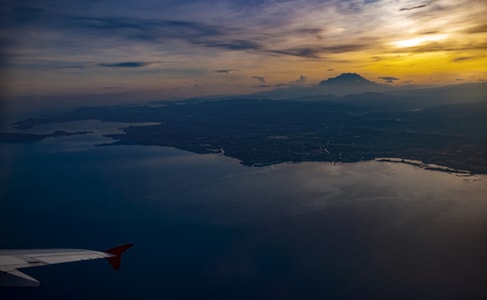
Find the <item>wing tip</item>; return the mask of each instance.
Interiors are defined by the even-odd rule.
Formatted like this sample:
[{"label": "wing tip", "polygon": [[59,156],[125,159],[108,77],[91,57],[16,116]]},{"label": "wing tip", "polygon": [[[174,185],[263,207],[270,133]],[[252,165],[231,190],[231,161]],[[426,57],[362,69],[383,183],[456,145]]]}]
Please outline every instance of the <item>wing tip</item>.
[{"label": "wing tip", "polygon": [[119,270],[120,268],[122,254],[127,250],[133,246],[133,244],[132,243],[128,243],[103,251],[105,253],[113,255],[105,258],[110,264],[114,270]]}]

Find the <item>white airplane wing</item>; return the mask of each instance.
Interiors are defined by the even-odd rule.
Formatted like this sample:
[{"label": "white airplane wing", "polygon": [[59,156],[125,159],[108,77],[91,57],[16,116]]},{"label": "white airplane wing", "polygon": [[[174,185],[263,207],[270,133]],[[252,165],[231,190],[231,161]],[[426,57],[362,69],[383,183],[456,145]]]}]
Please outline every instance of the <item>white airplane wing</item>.
[{"label": "white airplane wing", "polygon": [[71,262],[104,258],[110,263],[114,270],[119,270],[122,253],[132,246],[132,244],[126,244],[114,248],[103,251],[97,251],[81,249],[22,249],[0,250],[0,287],[35,287],[39,285],[39,281],[22,272],[16,269]]}]

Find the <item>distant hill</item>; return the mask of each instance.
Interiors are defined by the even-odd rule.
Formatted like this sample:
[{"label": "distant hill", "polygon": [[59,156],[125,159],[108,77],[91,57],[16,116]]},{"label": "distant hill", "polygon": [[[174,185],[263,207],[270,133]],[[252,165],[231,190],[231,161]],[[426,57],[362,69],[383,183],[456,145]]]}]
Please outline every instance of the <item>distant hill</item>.
[{"label": "distant hill", "polygon": [[343,73],[336,77],[330,78],[329,78],[320,82],[319,85],[322,86],[343,85],[352,86],[363,85],[376,86],[380,85],[376,83],[368,80],[356,73]]},{"label": "distant hill", "polygon": [[429,107],[448,104],[463,103],[487,102],[487,82],[481,82],[477,83],[470,83],[446,85],[437,87],[426,87],[404,88],[396,88],[388,92],[389,95],[405,97],[412,103],[416,103],[418,107]]},{"label": "distant hill", "polygon": [[387,85],[381,84],[368,80],[356,73],[342,73],[336,77],[323,80],[317,85],[311,86],[294,86],[281,88],[277,88],[273,90],[254,94],[251,96],[256,97],[276,99],[305,98],[309,100],[316,97],[333,95],[336,96],[344,96],[354,94],[375,92],[374,93],[386,92],[394,88]]},{"label": "distant hill", "polygon": [[377,83],[369,80],[356,73],[343,73],[335,77],[322,80],[319,84],[311,86],[294,86],[282,88],[277,88],[273,90],[244,96],[236,97],[241,98],[284,100],[317,101],[331,101],[335,100],[346,101],[350,101],[356,104],[366,104],[364,103],[376,104],[383,103],[390,107],[396,107],[401,102],[402,109],[406,107],[402,104],[407,104],[416,108],[424,108],[439,105],[469,102],[487,102],[487,83],[483,82],[477,83],[453,84],[442,86],[433,87],[429,86],[396,86]]}]

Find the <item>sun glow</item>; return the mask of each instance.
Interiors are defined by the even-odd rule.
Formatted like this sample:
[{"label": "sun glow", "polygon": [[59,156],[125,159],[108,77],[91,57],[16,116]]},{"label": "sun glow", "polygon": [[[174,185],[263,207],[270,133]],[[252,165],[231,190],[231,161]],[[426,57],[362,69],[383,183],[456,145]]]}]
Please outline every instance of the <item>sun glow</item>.
[{"label": "sun glow", "polygon": [[394,45],[399,48],[404,48],[417,46],[422,44],[426,42],[432,42],[444,40],[448,37],[448,34],[441,34],[437,35],[423,36],[421,37],[404,40],[397,41],[393,42]]}]

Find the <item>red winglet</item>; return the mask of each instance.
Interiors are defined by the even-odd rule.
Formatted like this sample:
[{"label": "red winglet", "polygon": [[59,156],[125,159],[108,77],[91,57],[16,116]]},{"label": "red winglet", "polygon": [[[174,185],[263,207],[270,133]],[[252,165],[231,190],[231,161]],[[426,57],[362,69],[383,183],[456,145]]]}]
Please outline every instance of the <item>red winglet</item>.
[{"label": "red winglet", "polygon": [[134,245],[130,243],[119,246],[103,251],[103,252],[114,255],[114,256],[109,257],[105,258],[111,265],[114,270],[118,270],[120,269],[120,265],[122,253],[126,251],[128,249]]}]

